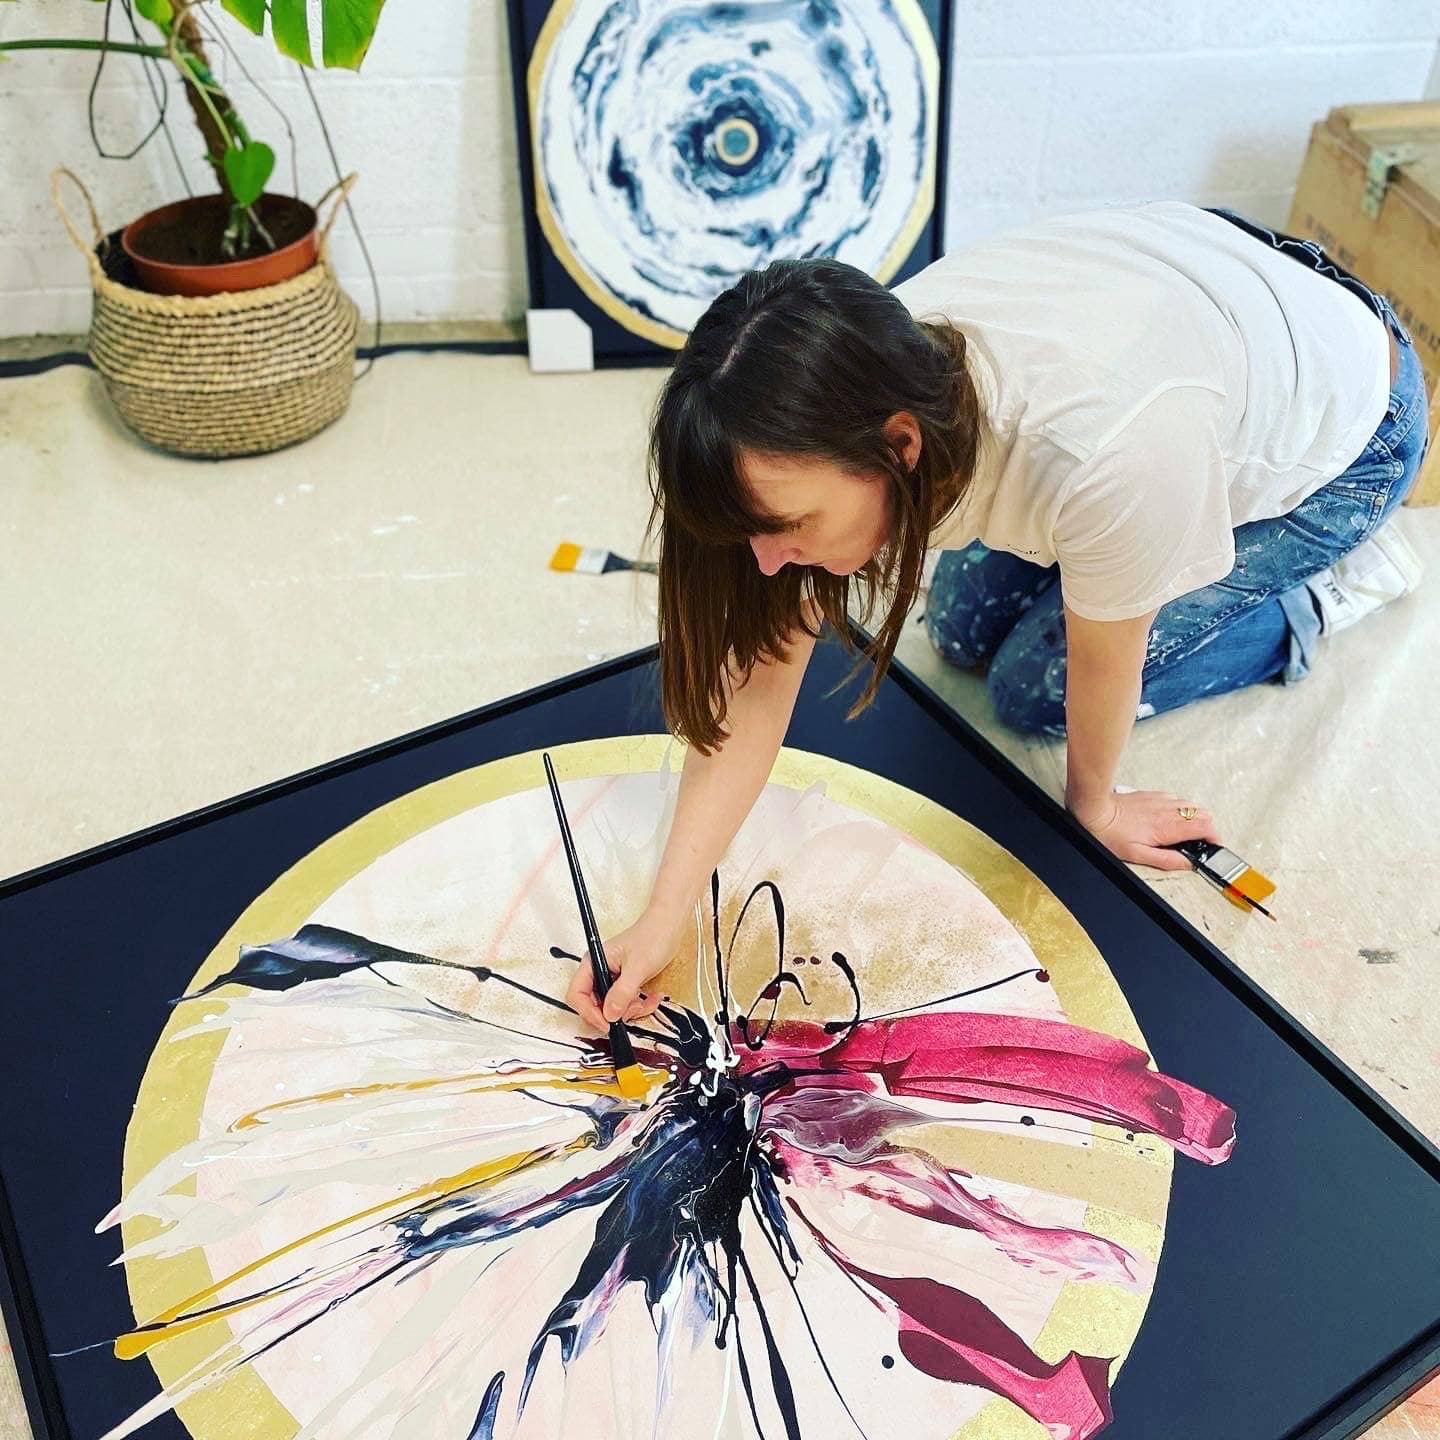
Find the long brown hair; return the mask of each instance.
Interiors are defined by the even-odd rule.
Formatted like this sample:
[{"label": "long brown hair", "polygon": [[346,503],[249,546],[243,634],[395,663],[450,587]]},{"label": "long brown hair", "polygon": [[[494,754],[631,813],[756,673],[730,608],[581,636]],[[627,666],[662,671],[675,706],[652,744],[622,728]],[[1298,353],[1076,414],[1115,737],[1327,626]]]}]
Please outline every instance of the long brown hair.
[{"label": "long brown hair", "polygon": [[[974,473],[980,434],[979,401],[967,367],[965,336],[945,322],[916,321],[899,298],[864,272],[832,259],[783,260],[747,275],[714,301],[692,330],[660,395],[651,424],[648,472],[654,501],[649,530],[659,536],[659,617],[662,701],[672,732],[707,753],[724,740],[729,688],[762,662],[781,658],[797,629],[818,634],[817,615],[848,641],[848,606],[855,591],[867,622],[882,596],[888,605],[865,653],[875,667],[852,715],[872,701],[921,583],[928,535],[959,500]],[[739,468],[742,450],[825,460],[888,485],[894,526],[889,543],[855,576],[835,576],[820,568],[785,565],[774,577],[761,574],[748,540],[783,529],[783,520],[765,512],[748,491]],[[887,421],[903,410],[915,415],[922,436],[918,463],[906,471],[883,431]]]}]

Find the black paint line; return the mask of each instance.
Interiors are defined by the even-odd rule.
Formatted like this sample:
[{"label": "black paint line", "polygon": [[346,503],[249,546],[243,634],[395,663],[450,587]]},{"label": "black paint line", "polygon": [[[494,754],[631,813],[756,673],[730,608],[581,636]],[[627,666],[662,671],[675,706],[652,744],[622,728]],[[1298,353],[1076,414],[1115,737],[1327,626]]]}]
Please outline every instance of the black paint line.
[{"label": "black paint line", "polygon": [[799,1292],[796,1275],[791,1273],[775,1240],[770,1234],[758,1205],[752,1196],[750,1202],[761,1231],[765,1236],[788,1283],[817,1360],[836,1397],[859,1435],[867,1440],[866,1432],[852,1411],[832,1371],[815,1332],[810,1317]]},{"label": "black paint line", "polygon": [[[966,998],[1009,984],[1026,976],[1043,976],[1048,973],[1041,967],[1032,967],[994,981],[962,991],[922,1002],[916,1005],[865,1017],[854,1024],[864,1023],[897,1017],[943,1005],[955,1000]],[[827,1022],[825,1029],[833,1033],[832,1026],[836,1029],[843,1028],[848,1022]]]},{"label": "black paint line", "polygon": [[736,1258],[749,1290],[762,1331],[770,1373],[772,1390],[785,1423],[787,1440],[802,1440],[793,1390],[782,1358],[757,1284],[742,1245],[737,1247]]}]

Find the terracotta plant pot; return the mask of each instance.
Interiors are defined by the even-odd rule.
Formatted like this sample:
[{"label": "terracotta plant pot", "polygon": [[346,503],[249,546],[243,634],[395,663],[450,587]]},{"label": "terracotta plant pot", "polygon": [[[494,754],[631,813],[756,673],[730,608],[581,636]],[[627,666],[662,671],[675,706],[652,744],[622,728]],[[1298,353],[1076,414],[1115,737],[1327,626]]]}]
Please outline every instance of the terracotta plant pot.
[{"label": "terracotta plant pot", "polygon": [[315,264],[319,247],[316,209],[294,197],[266,194],[256,204],[262,223],[277,239],[277,248],[236,260],[218,260],[220,237],[228,220],[229,203],[218,194],[184,200],[156,209],[131,222],[122,232],[121,243],[146,289],[159,294],[198,296],[250,290],[276,284],[305,272]]}]

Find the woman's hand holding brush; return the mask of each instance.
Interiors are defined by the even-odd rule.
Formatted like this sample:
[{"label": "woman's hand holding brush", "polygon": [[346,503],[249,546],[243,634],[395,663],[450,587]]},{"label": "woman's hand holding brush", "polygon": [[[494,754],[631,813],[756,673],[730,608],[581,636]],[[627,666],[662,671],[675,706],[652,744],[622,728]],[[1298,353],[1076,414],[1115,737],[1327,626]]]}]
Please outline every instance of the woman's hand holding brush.
[{"label": "woman's hand holding brush", "polygon": [[664,998],[660,993],[645,991],[646,984],[668,964],[673,954],[672,937],[648,912],[629,927],[603,943],[613,981],[603,1009],[597,1002],[593,969],[589,963],[577,966],[565,1000],[588,1024],[603,1032],[613,1020],[632,1021],[652,1014]]}]

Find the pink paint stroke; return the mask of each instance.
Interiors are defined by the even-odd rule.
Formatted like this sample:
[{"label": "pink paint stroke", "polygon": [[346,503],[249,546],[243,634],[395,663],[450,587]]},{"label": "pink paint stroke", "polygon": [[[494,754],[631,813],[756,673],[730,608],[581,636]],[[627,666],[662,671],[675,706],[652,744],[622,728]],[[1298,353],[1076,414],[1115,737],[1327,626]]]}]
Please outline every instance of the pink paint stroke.
[{"label": "pink paint stroke", "polygon": [[830,1259],[856,1283],[869,1300],[896,1322],[900,1353],[914,1368],[941,1380],[978,1386],[1011,1401],[1043,1426],[1052,1440],[1087,1440],[1113,1420],[1108,1391],[1110,1360],[1071,1353],[1054,1365],[1041,1361],[1024,1341],[978,1298],[925,1277],[891,1277],[872,1272],[852,1262],[811,1223],[792,1199],[789,1205]]},{"label": "pink paint stroke", "polygon": [[938,1379],[978,1386],[1011,1401],[1044,1426],[1052,1440],[1086,1440],[1110,1424],[1109,1358],[1073,1353],[1050,1365],[980,1299],[929,1277],[885,1275],[859,1266],[811,1222],[799,1204],[807,1188],[843,1191],[940,1224],[977,1231],[1017,1264],[1067,1269],[1078,1278],[1141,1286],[1143,1262],[1116,1244],[1081,1231],[1029,1225],[1003,1205],[968,1192],[963,1175],[891,1142],[896,1130],[946,1119],[896,1102],[908,1097],[965,1105],[991,1103],[1063,1113],[1156,1135],[1203,1164],[1222,1164],[1234,1149],[1235,1117],[1231,1108],[1192,1086],[1151,1069],[1147,1054],[1127,1042],[1060,1021],[973,1012],[933,1011],[859,1023],[840,1036],[810,1021],[782,1021],[767,1029],[758,1049],[736,1028],[731,1035],[744,1073],[783,1064],[792,1073],[762,1104],[760,1123],[788,1204],[827,1256],[896,1327],[898,1349],[910,1365]]},{"label": "pink paint stroke", "polygon": [[783,1165],[782,1178],[799,1187],[816,1187],[831,1193],[849,1192],[928,1221],[980,1234],[1016,1265],[1081,1280],[1098,1280],[1137,1290],[1149,1277],[1150,1267],[1120,1245],[1078,1229],[1029,1225],[998,1202],[973,1195],[954,1174],[926,1156],[897,1148],[859,1164],[848,1164],[804,1151],[777,1137],[775,1150]]},{"label": "pink paint stroke", "polygon": [[1190,1157],[1212,1166],[1229,1158],[1235,1140],[1234,1112],[1222,1102],[1181,1081],[1149,1069],[1145,1052],[1119,1039],[1061,1022],[1010,1015],[967,1012],[935,1012],[886,1020],[863,1022],[837,1043],[821,1026],[801,1020],[777,1023],[758,1052],[736,1039],[743,1069],[775,1062],[808,1060],[823,1082],[828,1072],[878,1075],[890,1095],[969,1103],[989,1102],[1058,1111],[1160,1136]]}]

